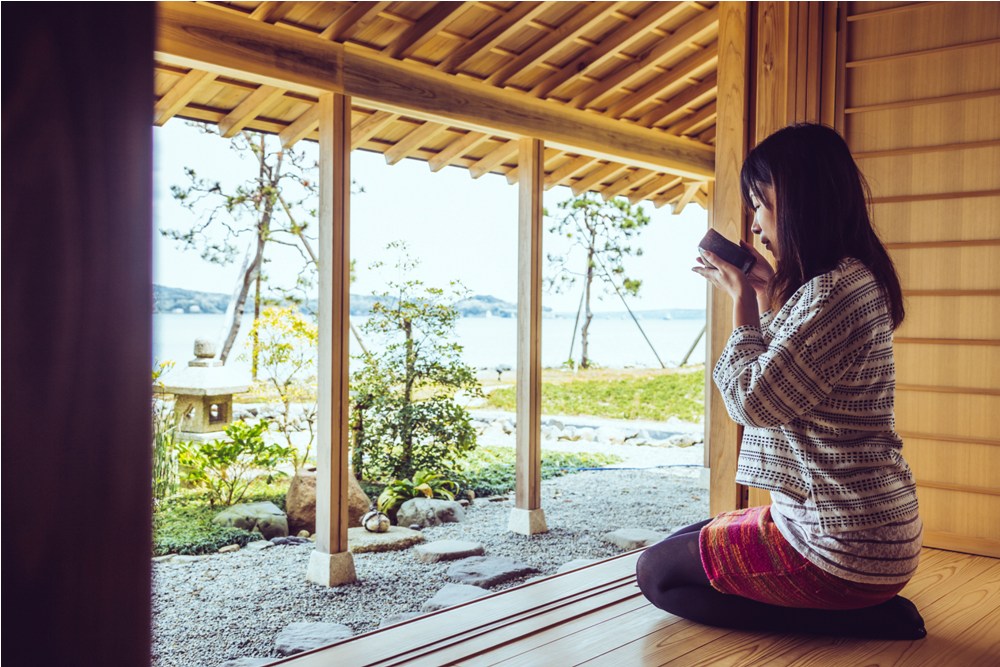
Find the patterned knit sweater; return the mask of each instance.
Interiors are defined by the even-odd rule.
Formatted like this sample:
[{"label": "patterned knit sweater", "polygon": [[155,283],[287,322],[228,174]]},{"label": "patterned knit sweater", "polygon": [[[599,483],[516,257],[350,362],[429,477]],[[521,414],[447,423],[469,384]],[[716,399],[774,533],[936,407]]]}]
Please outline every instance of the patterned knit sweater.
[{"label": "patterned knit sweater", "polygon": [[732,419],[745,426],[737,469],[737,482],[772,491],[772,515],[783,536],[808,560],[843,579],[872,583],[893,583],[907,580],[915,569],[920,547],[921,525],[912,473],[900,454],[902,442],[894,430],[894,371],[891,322],[884,294],[872,272],[857,259],[845,259],[833,270],[805,283],[778,312],[762,314],[760,328],[742,325],[733,332],[712,374]]}]

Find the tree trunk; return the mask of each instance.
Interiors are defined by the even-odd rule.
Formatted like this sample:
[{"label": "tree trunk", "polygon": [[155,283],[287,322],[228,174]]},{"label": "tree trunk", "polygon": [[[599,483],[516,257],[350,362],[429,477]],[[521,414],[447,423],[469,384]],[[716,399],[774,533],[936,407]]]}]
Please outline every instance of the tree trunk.
[{"label": "tree trunk", "polygon": [[588,336],[589,328],[593,315],[590,304],[591,300],[591,290],[594,268],[593,258],[594,254],[592,251],[588,253],[588,261],[587,270],[585,278],[585,311],[584,322],[581,332],[581,362],[580,367],[587,370],[590,366],[590,360],[588,354]]},{"label": "tree trunk", "polygon": [[415,356],[412,327],[412,322],[407,318],[404,323],[406,358],[405,365],[404,408],[407,412],[403,421],[402,439],[403,443],[405,468],[402,472],[408,476],[412,475],[412,455],[413,443],[412,416],[409,410],[412,403],[412,393],[415,380]]},{"label": "tree trunk", "polygon": [[[253,382],[257,380],[258,371],[259,349],[259,335],[257,327],[255,326],[251,329],[252,341],[252,355],[251,374]],[[262,279],[261,272],[258,270],[255,283],[254,318],[255,325],[260,320],[261,295],[261,285]]]},{"label": "tree trunk", "polygon": [[246,302],[251,285],[255,280],[260,271],[262,263],[265,241],[258,235],[257,248],[254,258],[245,271],[234,297],[233,309],[228,332],[224,340],[219,356],[220,361],[225,365],[239,330]]}]

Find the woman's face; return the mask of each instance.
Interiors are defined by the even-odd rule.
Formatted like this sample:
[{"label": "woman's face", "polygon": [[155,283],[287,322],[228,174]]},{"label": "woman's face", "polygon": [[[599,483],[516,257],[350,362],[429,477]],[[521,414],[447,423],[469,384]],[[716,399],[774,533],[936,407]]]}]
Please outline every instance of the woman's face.
[{"label": "woman's face", "polygon": [[754,209],[754,216],[751,231],[760,236],[761,243],[777,258],[779,257],[778,239],[776,225],[777,215],[774,188],[770,186],[762,186],[762,195],[766,201],[761,201],[755,193],[751,192],[751,202]]}]

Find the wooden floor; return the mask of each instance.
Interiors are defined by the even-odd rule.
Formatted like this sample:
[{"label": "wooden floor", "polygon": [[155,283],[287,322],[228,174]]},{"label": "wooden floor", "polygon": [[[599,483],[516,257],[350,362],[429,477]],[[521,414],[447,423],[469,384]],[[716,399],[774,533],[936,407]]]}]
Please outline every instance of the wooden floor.
[{"label": "wooden floor", "polygon": [[921,641],[887,642],[754,634],[706,627],[669,615],[649,605],[637,590],[634,573],[637,551],[565,574],[554,576],[373,632],[277,663],[296,667],[345,666],[505,666],[560,667],[572,665],[643,666],[665,665],[744,666],[945,666],[968,667],[1000,665],[1000,560],[925,549],[918,572],[903,593],[917,605],[925,620],[929,636]]}]

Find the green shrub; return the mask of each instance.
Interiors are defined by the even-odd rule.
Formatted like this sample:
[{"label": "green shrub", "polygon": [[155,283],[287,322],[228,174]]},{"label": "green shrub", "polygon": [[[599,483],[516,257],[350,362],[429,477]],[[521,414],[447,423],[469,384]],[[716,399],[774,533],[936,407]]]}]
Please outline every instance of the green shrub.
[{"label": "green shrub", "polygon": [[[163,400],[154,393],[152,403],[153,445],[153,500],[160,501],[178,492],[180,483],[177,455],[174,439],[176,428],[176,419],[173,413],[173,403]],[[161,375],[172,366],[174,362],[164,362],[157,365],[151,374],[154,387],[162,388]]]},{"label": "green shrub", "polygon": [[[188,555],[215,553],[221,547],[233,544],[245,545],[249,542],[261,539],[260,534],[212,523],[212,519],[219,513],[219,509],[210,505],[207,495],[203,492],[186,492],[158,503],[154,510],[153,533],[153,556],[159,556],[173,553]],[[286,478],[270,484],[259,486],[245,496],[247,502],[270,501],[284,511],[288,482]]]},{"label": "green shrub", "polygon": [[[471,490],[479,497],[506,494],[515,488],[515,469],[516,455],[513,448],[481,446],[464,464],[460,477],[461,491]],[[621,462],[623,458],[613,455],[594,453],[548,452],[542,454],[541,474],[544,480],[574,472],[579,468],[600,467]]]},{"label": "green shrub", "polygon": [[263,420],[252,426],[240,421],[231,424],[224,430],[229,439],[202,443],[179,443],[179,463],[185,470],[185,480],[195,487],[205,490],[210,505],[220,504],[228,506],[240,502],[251,486],[260,479],[272,480],[276,476],[285,474],[277,471],[277,466],[293,457],[290,448],[277,444],[268,444],[262,435],[268,429],[268,421]]},{"label": "green shrub", "polygon": [[458,485],[453,481],[446,479],[443,475],[421,470],[414,474],[413,479],[401,479],[391,481],[378,496],[377,503],[379,511],[386,513],[396,510],[406,501],[413,498],[439,498],[447,500],[454,500]]}]

